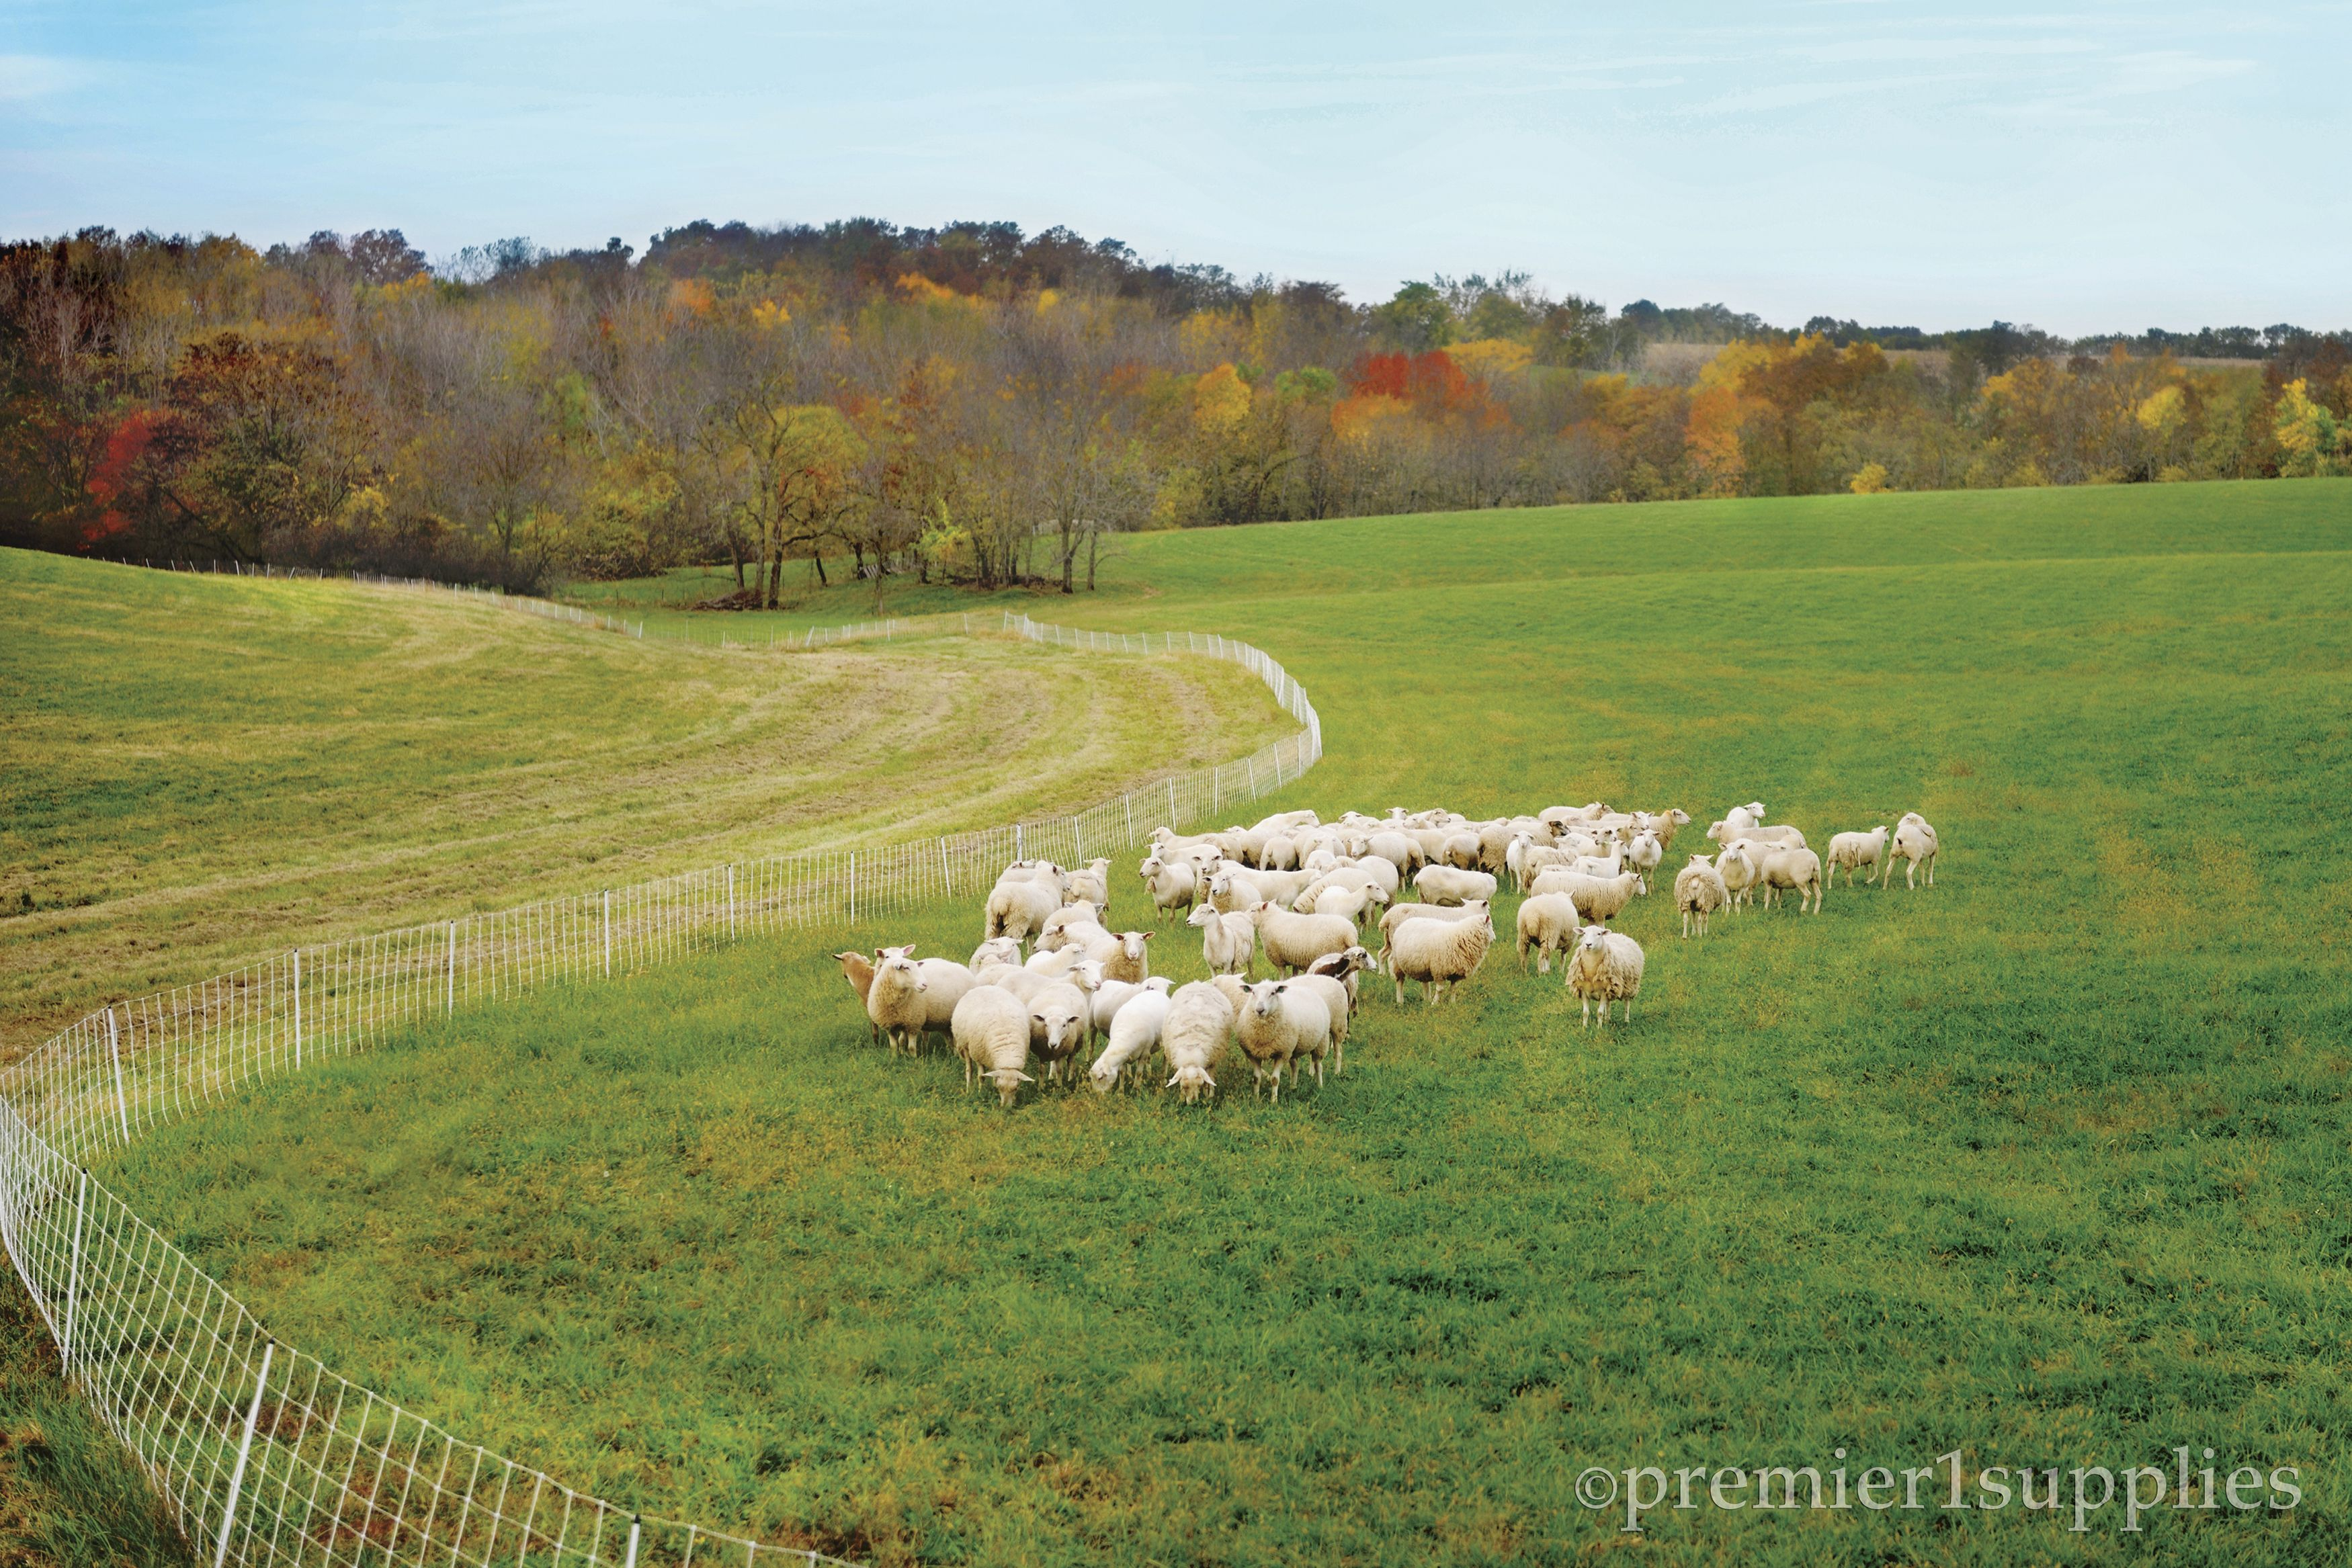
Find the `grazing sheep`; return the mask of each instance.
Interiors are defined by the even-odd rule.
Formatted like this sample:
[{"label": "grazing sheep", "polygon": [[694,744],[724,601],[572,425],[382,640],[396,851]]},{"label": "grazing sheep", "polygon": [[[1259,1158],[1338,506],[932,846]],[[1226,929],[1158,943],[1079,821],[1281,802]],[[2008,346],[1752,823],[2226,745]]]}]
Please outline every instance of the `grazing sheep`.
[{"label": "grazing sheep", "polygon": [[1381,918],[1382,941],[1379,957],[1384,967],[1392,950],[1394,930],[1407,919],[1430,918],[1451,921],[1486,917],[1492,905],[1487,900],[1472,900],[1461,905],[1443,905],[1431,904],[1409,903],[1392,905]]},{"label": "grazing sheep", "polygon": [[1583,1001],[1583,1027],[1591,1029],[1593,1002],[1600,1002],[1601,1027],[1605,1030],[1612,1001],[1622,1002],[1624,1021],[1630,1024],[1631,1002],[1639,992],[1644,967],[1644,955],[1637,941],[1596,924],[1585,928],[1565,967],[1565,985]]},{"label": "grazing sheep", "polygon": [[1723,878],[1706,855],[1693,852],[1687,864],[1677,873],[1674,886],[1676,906],[1682,915],[1683,937],[1689,938],[1695,919],[1699,936],[1706,936],[1709,915],[1727,904],[1730,896]]},{"label": "grazing sheep", "polygon": [[1026,940],[1043,928],[1047,919],[1062,905],[1062,899],[1051,884],[1032,880],[999,882],[987,901],[985,937],[1011,936],[1017,941]]},{"label": "grazing sheep", "polygon": [[1463,904],[1473,899],[1492,900],[1496,889],[1496,880],[1491,873],[1433,864],[1423,869],[1414,877],[1414,884],[1423,900],[1442,904]]},{"label": "grazing sheep", "polygon": [[1198,880],[1195,869],[1189,862],[1163,860],[1159,854],[1148,857],[1139,869],[1139,874],[1152,900],[1156,918],[1174,909],[1191,910],[1198,895]]},{"label": "grazing sheep", "polygon": [[1716,860],[1717,869],[1730,898],[1730,905],[1735,913],[1740,904],[1753,902],[1754,889],[1762,877],[1761,851],[1751,849],[1747,840],[1738,839],[1726,846]]},{"label": "grazing sheep", "polygon": [[1490,918],[1447,921],[1423,917],[1403,921],[1392,935],[1389,968],[1395,984],[1398,1005],[1403,1002],[1403,983],[1407,978],[1421,981],[1427,1006],[1434,1006],[1448,986],[1455,987],[1479,968],[1496,936]]},{"label": "grazing sheep", "polygon": [[1531,947],[1538,955],[1538,973],[1550,973],[1552,956],[1572,945],[1582,926],[1573,899],[1564,893],[1527,898],[1519,906],[1517,916],[1517,946],[1523,971]]},{"label": "grazing sheep", "polygon": [[1906,861],[1906,887],[1916,889],[1915,872],[1925,867],[1927,886],[1935,886],[1935,862],[1939,850],[1939,841],[1935,830],[1921,815],[1908,812],[1899,821],[1895,830],[1892,852],[1882,873],[1882,883],[1891,876],[1893,860],[1897,857]]},{"label": "grazing sheep", "polygon": [[1848,869],[1850,884],[1857,880],[1867,882],[1869,871],[1878,865],[1883,856],[1889,830],[1883,824],[1867,832],[1852,831],[1834,834],[1831,840],[1824,867],[1824,888],[1833,886],[1836,871],[1842,867]]},{"label": "grazing sheep", "polygon": [[1084,1043],[1091,1029],[1091,1008],[1087,996],[1076,987],[1063,981],[1045,987],[1029,1000],[1031,1053],[1046,1062],[1047,1079],[1058,1080],[1062,1062],[1071,1059]]},{"label": "grazing sheep", "polygon": [[1179,1089],[1184,1103],[1196,1103],[1203,1090],[1213,1096],[1217,1087],[1209,1071],[1224,1048],[1237,1013],[1234,1003],[1217,985],[1208,982],[1192,982],[1174,992],[1161,1030],[1160,1048],[1173,1071],[1167,1087]]},{"label": "grazing sheep", "polygon": [[1164,996],[1173,983],[1167,977],[1154,977],[1139,983],[1108,980],[1096,988],[1090,999],[1091,1021],[1094,1032],[1098,1036],[1107,1035],[1117,1012],[1129,1001],[1147,991],[1155,991]]},{"label": "grazing sheep", "polygon": [[1321,1082],[1321,1059],[1328,1048],[1331,1022],[1326,1001],[1315,988],[1293,988],[1293,982],[1270,980],[1253,986],[1234,1024],[1234,1038],[1254,1068],[1255,1091],[1262,1095],[1269,1071],[1274,1081],[1273,1100],[1278,1104],[1282,1069],[1305,1055],[1314,1059],[1319,1085]]},{"label": "grazing sheep", "polygon": [[1107,1092],[1131,1069],[1140,1067],[1147,1053],[1158,1044],[1171,1005],[1168,981],[1163,977],[1149,982],[1124,999],[1108,1021],[1106,1048],[1092,1065],[1088,1078],[1097,1093]]},{"label": "grazing sheep", "polygon": [[1259,904],[1250,913],[1269,962],[1279,976],[1304,970],[1318,957],[1356,946],[1357,930],[1353,921],[1334,915],[1292,913],[1269,901]]},{"label": "grazing sheep", "polygon": [[975,972],[992,964],[1002,963],[1018,967],[1024,962],[1020,942],[1008,937],[997,937],[984,941],[976,946],[966,966]]},{"label": "grazing sheep", "polygon": [[1822,890],[1821,858],[1809,848],[1790,848],[1775,845],[1765,850],[1761,867],[1766,907],[1777,903],[1780,891],[1792,889],[1800,892],[1800,911],[1804,913],[1810,903],[1811,912],[1818,915]]},{"label": "grazing sheep", "polygon": [[1663,858],[1663,847],[1655,833],[1641,830],[1624,848],[1623,857],[1626,867],[1633,871],[1639,879],[1636,891],[1646,895],[1648,890],[1648,875],[1656,870]]},{"label": "grazing sheep", "polygon": [[913,1055],[926,1032],[949,1033],[954,1006],[974,983],[974,976],[962,965],[942,959],[914,959],[912,945],[877,950],[867,1003],[869,1020],[894,1047]]},{"label": "grazing sheep", "polygon": [[1109,869],[1111,862],[1108,858],[1096,858],[1085,868],[1071,871],[1068,874],[1069,888],[1074,899],[1088,902],[1104,914],[1108,914],[1109,896]]},{"label": "grazing sheep", "polygon": [[1640,880],[1632,872],[1622,872],[1612,878],[1600,878],[1570,870],[1555,868],[1540,874],[1532,885],[1531,895],[1563,894],[1572,898],[1580,915],[1587,921],[1604,921],[1614,918],[1633,900]]},{"label": "grazing sheep", "polygon": [[1025,1071],[1032,1028],[1027,1002],[1001,988],[986,984],[973,986],[956,1005],[951,1017],[951,1035],[955,1049],[965,1063],[965,1089],[970,1090],[975,1073],[996,1085],[1002,1105],[1009,1109],[1016,1101],[1019,1083],[1035,1082]]},{"label": "grazing sheep", "polygon": [[[845,951],[834,955],[841,964],[845,977],[857,994],[861,1010],[867,1007],[874,971],[873,962],[863,952]],[[880,1039],[880,1026],[873,1022],[869,1012],[869,1043],[878,1043]]]},{"label": "grazing sheep", "polygon": [[1194,910],[1187,924],[1202,931],[1203,956],[1212,974],[1246,973],[1254,965],[1256,923],[1249,913],[1223,914],[1205,904]]}]

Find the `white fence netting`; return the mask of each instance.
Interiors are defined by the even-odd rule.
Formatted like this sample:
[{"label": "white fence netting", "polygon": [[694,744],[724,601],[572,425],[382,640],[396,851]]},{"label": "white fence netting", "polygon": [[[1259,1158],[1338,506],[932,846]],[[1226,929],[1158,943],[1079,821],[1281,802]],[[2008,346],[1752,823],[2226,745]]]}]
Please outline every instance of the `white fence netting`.
[{"label": "white fence netting", "polygon": [[1010,860],[1040,857],[1073,863],[1137,849],[1155,828],[1208,821],[1293,781],[1321,757],[1320,718],[1280,664],[1247,643],[1195,633],[1108,633],[1065,628],[1007,613],[1001,629],[1071,651],[1210,655],[1244,664],[1303,727],[1245,758],[1152,782],[1073,815],[934,839],[808,851],[719,866],[592,894],[286,951],[196,984],[113,1004],[74,1023],[0,1075],[0,1240],[56,1342],[68,1375],[141,1466],[190,1540],[218,1568],[226,1564],[610,1565],[835,1562],[821,1554],[635,1512],[479,1448],[271,1338],[253,1313],[84,1168],[89,1158],[262,1080],[366,1049],[399,1030],[556,979],[603,979],[748,935],[870,919],[941,898],[979,898]]}]

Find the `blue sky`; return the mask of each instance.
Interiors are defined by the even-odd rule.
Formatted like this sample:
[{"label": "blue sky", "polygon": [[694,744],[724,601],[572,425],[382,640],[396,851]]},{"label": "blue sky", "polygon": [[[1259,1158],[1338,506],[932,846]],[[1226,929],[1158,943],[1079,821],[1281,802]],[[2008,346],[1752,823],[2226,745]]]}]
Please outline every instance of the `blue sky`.
[{"label": "blue sky", "polygon": [[2063,332],[2236,323],[2352,327],[2352,4],[2028,7],[1830,3],[1697,5],[1069,5],[510,3],[147,5],[0,0],[0,234],[37,235],[94,224],[288,240],[320,228],[401,227],[431,255],[517,233],[556,246],[627,240],[697,217],[771,222],[869,214],[908,224],[994,217],[1120,237],[1147,256],[1340,282],[1356,298],[1382,298],[1405,277],[1511,267],[1609,302],[1719,300],[1789,324],[1818,312],[1939,329],[2005,317]]}]

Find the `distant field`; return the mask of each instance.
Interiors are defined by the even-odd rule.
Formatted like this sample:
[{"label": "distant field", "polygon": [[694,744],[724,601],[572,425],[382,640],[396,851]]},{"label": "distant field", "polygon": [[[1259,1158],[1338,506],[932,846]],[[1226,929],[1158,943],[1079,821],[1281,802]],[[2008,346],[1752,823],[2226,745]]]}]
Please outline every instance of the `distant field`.
[{"label": "distant field", "polygon": [[1245,671],[1205,660],[1067,658],[1011,640],[937,638],[795,653],[719,653],[576,627],[435,591],[167,574],[0,549],[0,1056],[100,1002],[211,975],[268,948],[524,902],[841,837],[985,826],[1096,800],[1147,776],[1240,755],[1294,727]]},{"label": "distant field", "polygon": [[[1708,815],[1754,795],[1816,838],[1924,810],[1948,847],[1934,891],[1839,890],[1821,918],[1748,913],[1685,945],[1655,895],[1625,918],[1652,960],[1632,1029],[1587,1038],[1558,989],[1497,956],[1448,1012],[1370,1008],[1342,1079],[1280,1105],[1030,1101],[1009,1115],[962,1093],[951,1064],[876,1053],[825,950],[908,937],[960,956],[978,934],[974,909],[703,956],[605,988],[547,993],[267,1089],[140,1144],[106,1172],[288,1336],[475,1437],[646,1506],[887,1563],[1553,1563],[1627,1548],[1662,1563],[2320,1563],[2352,1558],[2347,1370],[2352,1342],[2352,1173],[2344,1134],[2352,1020],[2337,804],[2352,774],[2352,482],[1832,498],[1354,520],[1138,538],[1100,594],[1054,608],[1111,628],[1203,626],[1260,642],[1306,684],[1325,716],[1328,758],[1279,804],[1497,810],[1595,798]],[[2303,1476],[2293,1511],[2159,1513],[2129,1537],[2111,1507],[2078,1536],[2046,1513],[1657,1511],[1638,1540],[1571,1500],[1585,1466],[1870,1465],[2167,1466],[2181,1443]],[[1194,976],[1199,954],[1173,931],[1155,942],[1161,967]]]}]

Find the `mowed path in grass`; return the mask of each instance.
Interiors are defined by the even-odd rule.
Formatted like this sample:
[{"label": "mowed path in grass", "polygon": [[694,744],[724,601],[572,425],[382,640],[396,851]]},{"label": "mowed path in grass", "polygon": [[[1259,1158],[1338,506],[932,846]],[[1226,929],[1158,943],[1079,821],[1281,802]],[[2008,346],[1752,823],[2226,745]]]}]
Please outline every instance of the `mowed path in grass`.
[{"label": "mowed path in grass", "polygon": [[1072,657],[1008,639],[935,637],[793,653],[692,648],[575,626],[436,591],[170,574],[0,549],[0,1056],[26,1049],[65,1019],[105,1001],[206,977],[263,952],[827,841],[947,832],[1087,804],[1154,774],[1239,756],[1295,727],[1245,671],[1207,660]]},{"label": "mowed path in grass", "polygon": [[[1947,844],[1935,890],[1839,889],[1819,919],[1752,911],[1685,945],[1661,894],[1628,912],[1651,963],[1632,1029],[1587,1037],[1557,979],[1522,977],[1505,953],[1438,1013],[1370,1000],[1339,1080],[1281,1103],[1038,1098],[1004,1115],[936,1054],[914,1064],[876,1052],[825,950],[906,938],[959,956],[978,934],[976,909],[707,956],[607,987],[550,992],[320,1071],[154,1135],[105,1172],[288,1336],[464,1433],[645,1507],[885,1562],[1556,1562],[1634,1542],[1570,1497],[1584,1467],[1849,1465],[2168,1466],[2180,1443],[2302,1477],[2291,1511],[2164,1513],[2127,1538],[2112,1507],[2079,1536],[2047,1513],[1661,1511],[1638,1549],[1672,1563],[2343,1562],[2352,1186],[2343,1122],[2352,1050],[2335,804],[2351,776],[2352,485],[2317,483],[1582,510],[1306,525],[1137,540],[1097,613],[1104,624],[1209,625],[1267,646],[1315,695],[1330,754],[1281,804],[1497,810],[1599,798],[1709,816],[1755,795],[1816,839],[1925,810]],[[1198,950],[1172,929],[1154,943],[1163,969],[1197,976]]]}]

